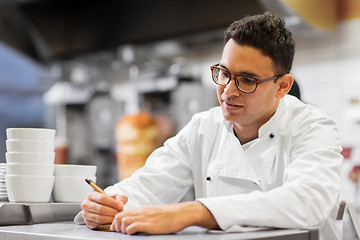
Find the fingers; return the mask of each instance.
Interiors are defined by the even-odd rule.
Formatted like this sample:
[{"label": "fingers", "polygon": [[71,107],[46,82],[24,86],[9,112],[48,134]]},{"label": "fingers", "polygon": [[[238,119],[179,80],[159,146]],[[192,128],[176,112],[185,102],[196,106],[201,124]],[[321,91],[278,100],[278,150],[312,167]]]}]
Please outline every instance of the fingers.
[{"label": "fingers", "polygon": [[[145,208],[141,208],[124,212],[119,212],[115,217],[110,227],[110,231],[121,232],[127,234],[134,234],[140,232],[148,233],[153,234],[165,233],[167,230],[166,226],[164,229],[159,229],[158,226],[159,221],[164,221],[165,218],[160,215],[162,211],[155,207],[156,208],[143,207]],[[165,221],[168,222],[170,225],[170,221]]]},{"label": "fingers", "polygon": [[81,205],[82,211],[82,215],[88,227],[93,229],[97,227],[102,224],[109,224],[113,221],[116,214],[123,210],[123,206],[127,201],[127,196],[118,195],[110,196],[102,194],[96,192],[92,192],[88,194],[88,198],[84,200]]},{"label": "fingers", "polygon": [[[95,213],[83,210],[82,215],[86,223],[90,228],[94,228],[101,224],[110,224],[114,220],[114,216],[108,216]],[[90,224],[90,225],[88,224],[89,222]]]},{"label": "fingers", "polygon": [[123,231],[121,232],[132,235],[137,233],[140,232],[152,233],[152,228],[150,223],[144,222],[133,222],[126,224],[126,217],[123,221],[122,227]]},{"label": "fingers", "polygon": [[94,213],[107,216],[111,216],[113,217],[120,211],[118,210],[113,208],[105,205],[99,204],[99,203],[88,200],[86,200],[82,202],[81,207],[84,213],[85,211]]},{"label": "fingers", "polygon": [[87,197],[87,199],[93,202],[95,202],[99,204],[104,205],[117,210],[122,212],[124,204],[127,202],[127,197],[122,195],[118,195],[112,196],[105,195],[97,192],[90,192]]},{"label": "fingers", "polygon": [[150,225],[146,220],[146,219],[141,216],[128,216],[124,213],[120,213],[116,215],[114,220],[111,226],[110,227],[110,231],[123,232],[121,233],[130,234],[134,234],[138,232],[147,232],[148,227],[146,226]]},{"label": "fingers", "polygon": [[126,232],[122,231],[122,218],[124,217],[124,213],[122,212],[120,212],[120,213],[116,215],[110,227],[110,231],[122,232],[124,233]]},{"label": "fingers", "polygon": [[123,212],[121,212],[117,214],[114,219],[110,227],[110,231],[113,231],[126,233],[123,226],[122,225],[123,218],[125,217],[125,213]]},{"label": "fingers", "polygon": [[[134,234],[138,232],[143,232],[153,234],[164,234],[177,232],[197,222],[196,218],[199,218],[193,213],[198,211],[200,205],[201,212],[204,210],[199,203],[193,202],[185,202],[176,204],[161,206],[152,206],[142,207],[138,209],[121,212],[115,215],[114,219],[110,227],[111,232],[112,231],[122,232],[128,234]],[[206,216],[206,221],[208,221],[210,217]],[[204,207],[207,211],[206,207]]]},{"label": "fingers", "polygon": [[100,225],[98,223],[88,220],[86,220],[86,224],[90,229],[94,229],[98,227]]},{"label": "fingers", "polygon": [[123,202],[124,206],[127,202],[128,201],[128,197],[124,195],[113,195],[115,196],[111,196],[115,198],[115,200],[122,202]]},{"label": "fingers", "polygon": [[102,223],[101,224],[99,223],[87,220],[86,223],[87,226],[91,229],[99,229],[99,226],[105,226],[108,224]]}]

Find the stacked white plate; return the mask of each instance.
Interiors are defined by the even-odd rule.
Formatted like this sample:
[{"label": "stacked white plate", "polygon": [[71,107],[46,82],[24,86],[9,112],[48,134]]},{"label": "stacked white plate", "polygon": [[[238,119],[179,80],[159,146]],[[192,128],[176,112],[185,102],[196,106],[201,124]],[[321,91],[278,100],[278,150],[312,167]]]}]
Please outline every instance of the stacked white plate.
[{"label": "stacked white plate", "polygon": [[0,163],[0,201],[7,201],[8,199],[8,197],[6,187],[5,180],[6,168],[6,164],[4,163]]}]

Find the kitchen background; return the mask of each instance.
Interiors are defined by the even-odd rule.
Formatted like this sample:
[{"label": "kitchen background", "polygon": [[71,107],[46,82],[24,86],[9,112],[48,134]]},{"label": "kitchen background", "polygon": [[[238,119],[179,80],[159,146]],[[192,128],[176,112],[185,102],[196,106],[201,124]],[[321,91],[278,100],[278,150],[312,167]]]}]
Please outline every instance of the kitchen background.
[{"label": "kitchen background", "polygon": [[162,125],[162,139],[173,135],[182,128],[194,113],[217,105],[215,86],[211,79],[209,67],[220,60],[223,44],[223,31],[233,21],[247,15],[270,11],[284,18],[289,28],[293,31],[296,43],[296,54],[292,72],[300,89],[302,101],[322,107],[337,122],[344,151],[345,160],[342,172],[342,198],[351,200],[360,207],[360,187],[347,177],[355,165],[360,165],[360,49],[360,0],[275,0],[175,1],[155,0],[150,2],[88,1],[24,0],[20,1],[0,0],[0,162],[5,162],[5,129],[9,127],[44,127],[57,129],[57,152],[66,156],[57,161],[81,164],[93,164],[98,166],[98,184],[103,187],[119,180],[116,165],[114,129],[121,116],[141,110],[149,111]]}]

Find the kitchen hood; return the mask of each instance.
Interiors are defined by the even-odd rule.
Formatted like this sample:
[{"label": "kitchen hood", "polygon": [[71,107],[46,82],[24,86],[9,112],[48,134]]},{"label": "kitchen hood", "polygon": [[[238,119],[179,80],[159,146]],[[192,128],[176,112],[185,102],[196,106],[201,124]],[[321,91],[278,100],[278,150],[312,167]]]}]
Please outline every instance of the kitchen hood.
[{"label": "kitchen hood", "polygon": [[180,37],[198,33],[202,33],[226,28],[232,22],[247,15],[260,13],[264,10],[256,0],[228,0],[224,1],[208,0],[164,0],[142,1],[96,0],[0,0],[0,40],[39,61],[44,61],[67,58],[82,54],[116,48],[125,44],[139,44]]},{"label": "kitchen hood", "polygon": [[[222,41],[222,32],[232,22],[245,16],[269,11],[286,19],[288,26],[296,33],[307,34],[311,35],[315,32],[321,32],[300,15],[301,11],[295,11],[292,2],[303,2],[311,5],[312,0],[291,1],[283,0],[226,0],[222,1],[212,0],[164,0],[142,1],[96,0],[0,0],[0,40],[35,60],[41,62],[71,58],[83,54],[115,49],[124,44],[140,44],[170,39],[175,39],[200,33],[209,37],[201,37],[203,43],[214,41]],[[336,2],[336,0],[331,0],[328,2]]]}]

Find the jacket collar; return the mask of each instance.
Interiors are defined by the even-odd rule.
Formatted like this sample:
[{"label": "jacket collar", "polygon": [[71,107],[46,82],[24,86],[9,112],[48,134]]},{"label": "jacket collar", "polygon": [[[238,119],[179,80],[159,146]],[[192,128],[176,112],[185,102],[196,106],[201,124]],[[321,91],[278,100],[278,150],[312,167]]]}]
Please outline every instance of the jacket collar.
[{"label": "jacket collar", "polygon": [[258,133],[258,137],[260,138],[264,136],[266,134],[267,136],[269,132],[270,134],[270,131],[276,132],[277,131],[279,127],[279,123],[280,119],[284,113],[284,106],[283,99],[281,99],[277,108],[277,109],[272,117],[264,124],[259,128]]},{"label": "jacket collar", "polygon": [[[279,104],[276,111],[272,117],[263,125],[259,128],[258,133],[258,138],[260,138],[271,131],[276,131],[279,126],[277,123],[283,114],[284,112],[284,103],[282,98],[279,102]],[[233,123],[224,119],[223,118],[224,125],[227,131],[233,134]]]}]

